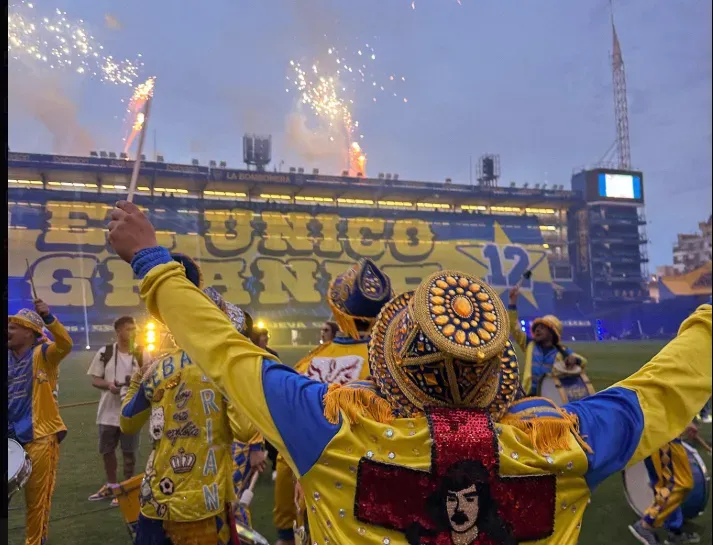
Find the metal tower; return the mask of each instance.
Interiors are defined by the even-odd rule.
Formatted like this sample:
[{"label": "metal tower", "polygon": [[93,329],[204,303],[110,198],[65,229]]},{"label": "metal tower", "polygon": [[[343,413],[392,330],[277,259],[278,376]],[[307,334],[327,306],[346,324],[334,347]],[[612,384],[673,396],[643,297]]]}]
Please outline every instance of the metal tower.
[{"label": "metal tower", "polygon": [[617,34],[614,23],[613,14],[612,10],[611,21],[613,36],[612,67],[613,87],[617,135],[618,167],[622,169],[631,169],[630,143],[629,136],[628,110],[626,86],[625,67]]}]

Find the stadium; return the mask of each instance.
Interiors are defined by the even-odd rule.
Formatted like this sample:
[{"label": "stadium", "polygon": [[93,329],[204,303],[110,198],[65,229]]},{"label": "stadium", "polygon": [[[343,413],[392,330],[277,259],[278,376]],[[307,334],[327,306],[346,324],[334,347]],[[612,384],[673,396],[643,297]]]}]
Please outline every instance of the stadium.
[{"label": "stadium", "polygon": [[[374,178],[305,174],[302,169],[283,173],[143,161],[135,198],[159,228],[160,244],[199,260],[207,283],[215,286],[230,300],[245,307],[268,324],[276,342],[285,344],[312,336],[329,313],[323,297],[332,275],[360,257],[371,258],[392,277],[396,293],[411,289],[428,273],[445,268],[472,271],[502,292],[520,282],[525,271],[533,272],[523,283],[523,327],[536,316],[553,312],[562,317],[572,337],[591,340],[604,330],[615,336],[627,325],[618,321],[623,307],[628,309],[647,300],[643,174],[615,169],[584,170],[572,176],[572,188],[497,187],[497,157],[484,156],[478,185],[408,181],[385,175]],[[8,169],[10,245],[18,257],[10,263],[10,310],[29,298],[28,263],[39,295],[60,311],[74,334],[91,344],[103,341],[102,333],[111,329],[107,316],[135,311],[139,302],[132,279],[105,241],[106,215],[115,201],[125,194],[134,161],[116,158],[55,156],[10,152]]]}]

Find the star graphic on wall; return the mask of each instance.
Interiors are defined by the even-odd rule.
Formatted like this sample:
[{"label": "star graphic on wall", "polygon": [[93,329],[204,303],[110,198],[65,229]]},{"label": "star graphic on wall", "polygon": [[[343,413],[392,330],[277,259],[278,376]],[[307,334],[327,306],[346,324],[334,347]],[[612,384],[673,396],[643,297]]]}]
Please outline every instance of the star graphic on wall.
[{"label": "star graphic on wall", "polygon": [[[529,261],[529,268],[532,272],[531,287],[536,282],[551,283],[551,277],[546,250],[539,244],[523,244],[513,243],[497,220],[494,224],[494,232],[493,241],[481,241],[470,244],[456,245],[457,250],[474,261],[484,270],[485,274],[491,269],[488,259],[483,254],[484,248],[491,243],[503,248],[510,246],[517,246],[523,249],[528,253]],[[523,287],[520,291],[522,295],[533,307],[538,308],[538,306],[532,287],[528,288]],[[507,292],[512,286],[507,285],[503,286],[493,285],[493,289],[501,296]],[[507,276],[514,264],[503,263],[503,273]]]}]

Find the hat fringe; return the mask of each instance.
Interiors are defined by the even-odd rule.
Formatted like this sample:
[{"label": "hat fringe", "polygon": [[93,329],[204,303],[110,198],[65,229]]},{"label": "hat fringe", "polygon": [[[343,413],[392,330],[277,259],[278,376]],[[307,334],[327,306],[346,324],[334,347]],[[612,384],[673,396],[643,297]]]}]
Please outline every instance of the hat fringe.
[{"label": "hat fringe", "polygon": [[536,418],[510,413],[505,415],[500,421],[503,425],[508,425],[525,432],[528,436],[535,450],[541,453],[552,453],[559,450],[571,451],[569,438],[570,434],[574,436],[578,443],[585,452],[593,453],[591,447],[584,441],[579,432],[579,422],[577,416],[568,413],[562,409],[553,407],[547,409],[556,411],[560,417],[546,417],[540,416]]},{"label": "hat fringe", "polygon": [[332,311],[334,319],[338,326],[340,331],[341,331],[350,337],[355,340],[360,340],[361,336],[356,324],[356,320],[362,320],[368,322],[374,322],[375,318],[373,317],[368,317],[352,316],[344,312],[340,309],[328,298],[328,302],[329,306]]},{"label": "hat fringe", "polygon": [[351,424],[356,423],[359,417],[367,417],[380,423],[385,424],[390,423],[394,418],[390,404],[375,392],[364,388],[354,388],[347,385],[330,384],[323,399],[324,407],[324,416],[331,424],[338,424],[342,410]]}]

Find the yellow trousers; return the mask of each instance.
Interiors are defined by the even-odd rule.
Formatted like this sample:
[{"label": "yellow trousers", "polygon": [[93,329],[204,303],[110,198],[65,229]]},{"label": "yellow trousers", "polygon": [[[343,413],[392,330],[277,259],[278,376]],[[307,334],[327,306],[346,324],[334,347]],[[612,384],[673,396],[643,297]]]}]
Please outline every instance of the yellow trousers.
[{"label": "yellow trousers", "polygon": [[675,441],[665,445],[650,457],[652,463],[658,479],[654,487],[654,503],[645,511],[644,519],[647,523],[656,528],[661,527],[669,516],[680,507],[693,487],[693,475],[685,448],[680,442]]},{"label": "yellow trousers", "polygon": [[276,463],[276,473],[273,516],[273,522],[277,530],[292,530],[294,522],[296,518],[296,507],[294,501],[295,488],[292,472],[282,456],[278,455]]},{"label": "yellow trousers", "polygon": [[199,521],[187,522],[163,521],[163,527],[166,535],[171,541],[173,545],[230,545],[231,541],[230,528],[227,510],[223,514],[207,518]]},{"label": "yellow trousers", "polygon": [[24,447],[32,463],[32,471],[25,487],[26,517],[26,545],[42,545],[47,539],[52,498],[56,482],[56,478],[59,455],[59,443],[56,434],[27,443]]}]

